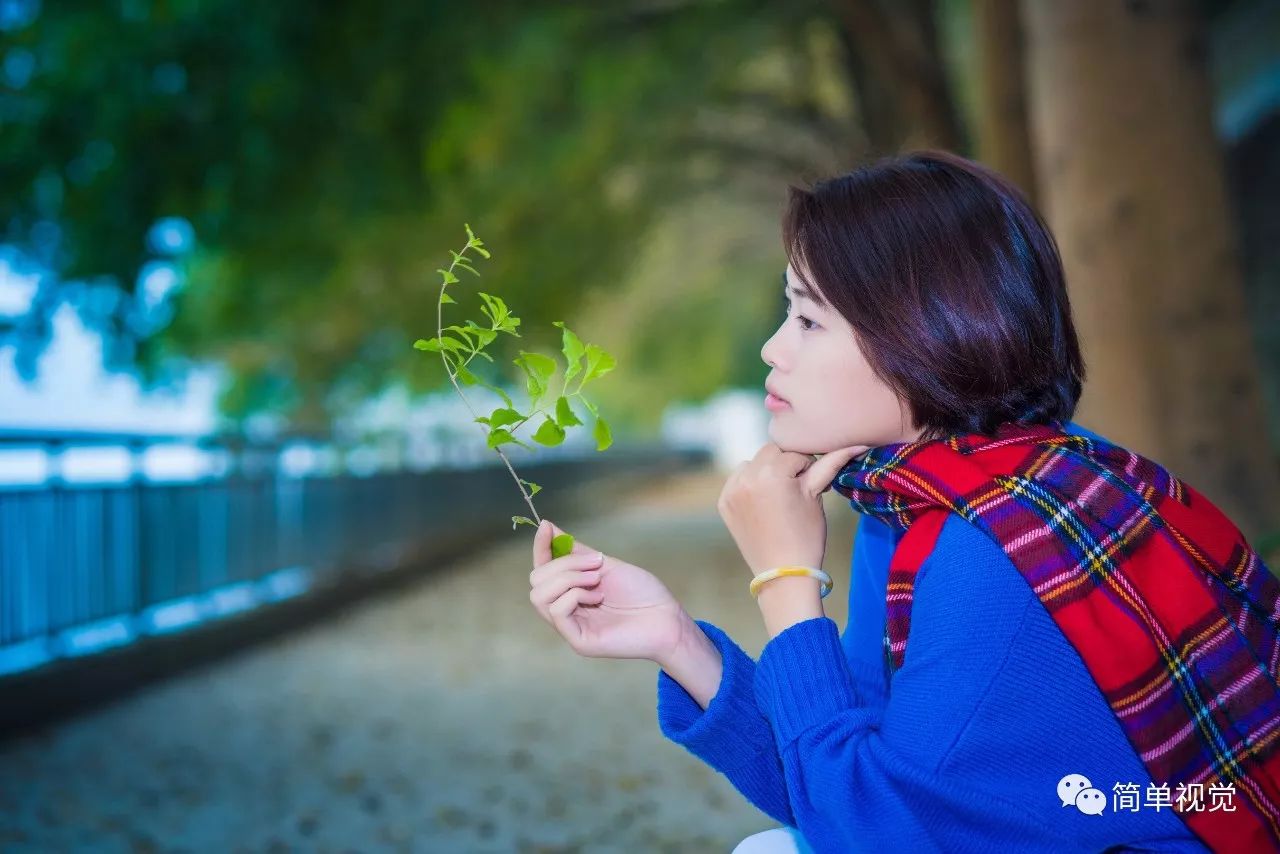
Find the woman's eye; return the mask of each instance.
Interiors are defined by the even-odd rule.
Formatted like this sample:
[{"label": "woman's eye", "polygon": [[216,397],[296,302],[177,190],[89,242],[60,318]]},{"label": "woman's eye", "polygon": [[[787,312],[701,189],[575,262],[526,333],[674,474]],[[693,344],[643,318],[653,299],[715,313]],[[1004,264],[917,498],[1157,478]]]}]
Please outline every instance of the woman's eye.
[{"label": "woman's eye", "polygon": [[[799,315],[796,318],[802,330],[809,331],[816,327],[816,323],[803,316]],[[790,315],[791,304],[789,300],[784,298],[783,304],[784,316]]]}]

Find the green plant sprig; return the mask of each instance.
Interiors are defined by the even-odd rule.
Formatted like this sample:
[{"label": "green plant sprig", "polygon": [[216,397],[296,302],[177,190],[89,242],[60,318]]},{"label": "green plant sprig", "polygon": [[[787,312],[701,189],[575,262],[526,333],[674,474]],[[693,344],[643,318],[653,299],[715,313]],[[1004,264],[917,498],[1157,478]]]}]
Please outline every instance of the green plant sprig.
[{"label": "green plant sprig", "polygon": [[[464,325],[443,326],[443,305],[457,303],[447,292],[448,287],[461,281],[453,270],[464,270],[480,277],[465,253],[471,249],[486,260],[492,256],[466,223],[467,242],[461,251],[449,250],[453,260],[447,268],[436,268],[442,277],[437,307],[437,337],[414,341],[415,349],[439,353],[450,381],[476,422],[485,426],[487,445],[498,453],[515,481],[534,518],[512,515],[513,530],[521,523],[536,527],[542,522],[531,499],[542,487],[519,477],[500,446],[512,443],[533,450],[514,436],[517,430],[540,414],[544,419],[531,438],[545,446],[561,445],[569,428],[584,425],[569,403],[576,398],[594,417],[593,434],[599,452],[612,445],[611,429],[592,402],[583,395],[583,386],[616,368],[616,359],[593,342],[585,344],[561,320],[552,323],[562,330],[562,351],[566,365],[562,386],[553,403],[547,395],[556,367],[556,360],[543,354],[523,351],[512,362],[524,372],[532,411],[521,413],[504,390],[479,378],[467,367],[477,355],[493,362],[493,358],[483,350],[501,333],[522,337],[517,330],[521,319],[511,314],[503,299],[480,291],[481,311],[490,322],[487,327],[468,319]],[[487,416],[478,415],[460,385],[480,385],[497,393],[504,402]],[[567,533],[552,538],[552,556],[557,557],[570,553],[575,539]],[[576,390],[568,392],[569,383],[579,377]]]}]

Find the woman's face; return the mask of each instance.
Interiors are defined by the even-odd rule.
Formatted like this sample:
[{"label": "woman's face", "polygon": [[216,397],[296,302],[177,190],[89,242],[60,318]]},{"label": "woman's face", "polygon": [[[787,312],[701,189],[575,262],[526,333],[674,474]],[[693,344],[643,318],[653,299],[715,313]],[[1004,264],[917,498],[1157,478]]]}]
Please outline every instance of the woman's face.
[{"label": "woman's face", "polygon": [[831,307],[823,309],[807,295],[807,286],[789,262],[785,275],[790,307],[785,321],[761,349],[762,359],[773,368],[765,384],[788,404],[770,413],[768,437],[783,450],[809,454],[821,454],[854,445],[876,446],[918,439],[923,431],[912,426],[909,407],[874,373],[863,356],[851,325]]}]

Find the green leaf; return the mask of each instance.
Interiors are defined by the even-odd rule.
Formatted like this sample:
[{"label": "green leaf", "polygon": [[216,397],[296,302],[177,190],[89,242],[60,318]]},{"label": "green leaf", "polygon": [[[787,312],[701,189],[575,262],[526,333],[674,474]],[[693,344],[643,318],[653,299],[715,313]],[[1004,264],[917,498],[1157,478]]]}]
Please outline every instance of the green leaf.
[{"label": "green leaf", "polygon": [[612,443],[612,438],[609,426],[603,418],[597,418],[594,428],[594,437],[597,443],[597,451],[602,451],[608,448]]},{"label": "green leaf", "polygon": [[486,304],[482,311],[489,318],[493,327],[500,328],[504,327],[510,314],[509,308],[501,298],[485,293],[480,291],[479,295]]},{"label": "green leaf", "polygon": [[495,429],[490,431],[487,437],[487,446],[492,449],[499,447],[500,445],[516,441],[515,437],[508,431],[504,429]]},{"label": "green leaf", "polygon": [[520,351],[521,355],[525,358],[526,362],[542,381],[544,385],[548,383],[555,372],[556,364],[553,359],[540,353]]},{"label": "green leaf", "polygon": [[546,390],[546,388],[537,377],[526,371],[526,387],[531,408],[537,409],[537,404]]},{"label": "green leaf", "polygon": [[468,370],[464,367],[461,367],[457,370],[466,372],[468,380],[467,385],[478,385],[493,391],[502,398],[507,407],[513,408],[514,404],[504,390],[485,381]]},{"label": "green leaf", "polygon": [[446,293],[442,293],[440,297],[440,304],[456,304],[456,301],[450,296]]},{"label": "green leaf", "polygon": [[562,557],[571,553],[575,542],[571,534],[563,533],[554,537],[551,544],[552,556],[554,558]]},{"label": "green leaf", "polygon": [[489,329],[481,326],[473,320],[468,319],[466,322],[468,328],[480,339],[482,347],[487,345],[497,338],[497,333],[493,329]]},{"label": "green leaf", "polygon": [[556,420],[560,426],[566,428],[584,423],[576,416],[569,404],[568,399],[562,395],[557,399],[556,410]]},{"label": "green leaf", "polygon": [[452,325],[444,328],[448,329],[447,330],[456,332],[462,336],[466,340],[467,348],[470,350],[478,349],[475,344],[471,339],[471,330],[456,325]]},{"label": "green leaf", "polygon": [[545,418],[544,422],[533,435],[534,440],[545,446],[555,446],[561,444],[565,437],[565,432],[552,418]]},{"label": "green leaf", "polygon": [[581,358],[586,351],[578,336],[574,333],[561,321],[554,321],[553,325],[562,328],[562,350],[567,364],[565,379],[566,384],[581,371]]},{"label": "green leaf", "polygon": [[[466,327],[455,325],[446,326],[445,330],[456,332],[465,337],[470,345],[470,349],[479,350],[496,338],[496,333],[492,330],[480,326],[472,320],[468,320]],[[472,336],[480,341],[478,345],[472,343]]]},{"label": "green leaf", "polygon": [[504,317],[509,314],[509,310],[504,300],[499,297],[486,293],[480,292],[481,296],[491,308],[493,308],[498,315]]},{"label": "green leaf", "polygon": [[454,352],[464,351],[469,352],[471,348],[467,347],[457,340],[447,335],[442,338],[418,339],[414,344],[415,349],[433,352],[440,352],[443,350],[448,350]]},{"label": "green leaf", "polygon": [[460,365],[456,368],[455,375],[458,380],[464,384],[469,386],[479,384],[481,384],[481,380],[465,367]]},{"label": "green leaf", "polygon": [[512,529],[515,530],[519,524],[527,524],[533,527],[537,527],[539,526],[527,517],[516,515],[511,516],[513,522]]},{"label": "green leaf", "polygon": [[493,411],[490,416],[488,422],[492,427],[503,427],[507,425],[521,421],[524,417],[521,413],[511,408],[498,408]]},{"label": "green leaf", "polygon": [[450,284],[459,282],[459,279],[451,271],[441,268],[437,268],[437,272],[441,272],[444,284]]},{"label": "green leaf", "polygon": [[491,448],[496,448],[505,444],[516,444],[527,451],[535,451],[534,447],[529,446],[520,440],[513,436],[509,430],[498,429],[493,431],[485,438],[485,442]]},{"label": "green leaf", "polygon": [[526,372],[527,387],[531,402],[535,406],[547,389],[548,383],[555,369],[555,361],[542,354],[528,352],[521,350],[520,356],[512,361]]},{"label": "green leaf", "polygon": [[440,352],[443,348],[455,352],[460,351],[469,351],[470,349],[457,340],[449,336],[444,336],[440,338],[419,339],[413,344],[416,349],[434,352]]},{"label": "green leaf", "polygon": [[521,479],[521,482],[529,487],[529,497],[532,497],[538,493],[541,489],[539,485],[530,481]]},{"label": "green leaf", "polygon": [[588,366],[584,382],[604,375],[616,367],[616,361],[614,357],[595,344],[589,344],[585,347]]},{"label": "green leaf", "polygon": [[468,236],[468,248],[476,248],[478,252],[486,258],[490,257],[488,252],[482,249],[484,242],[475,236],[468,226],[467,230]]}]

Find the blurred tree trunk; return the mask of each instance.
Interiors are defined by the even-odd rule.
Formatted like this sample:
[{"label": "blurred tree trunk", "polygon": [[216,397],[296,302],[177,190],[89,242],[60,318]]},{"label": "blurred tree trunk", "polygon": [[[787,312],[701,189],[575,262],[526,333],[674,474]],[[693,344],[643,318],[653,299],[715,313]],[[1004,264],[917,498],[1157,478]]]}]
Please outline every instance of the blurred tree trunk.
[{"label": "blurred tree trunk", "polygon": [[934,0],[901,0],[885,4],[877,0],[831,0],[831,7],[839,25],[846,52],[846,62],[858,103],[858,109],[873,155],[893,154],[908,148],[938,147],[961,151],[962,137],[956,109],[948,87],[936,30]]},{"label": "blurred tree trunk", "polygon": [[979,159],[1011,179],[1026,195],[1033,205],[1039,205],[1027,110],[1024,42],[1018,0],[973,0],[973,13],[977,63],[976,73],[978,90],[977,145]]},{"label": "blurred tree trunk", "polygon": [[1238,254],[1226,197],[1221,157],[1212,123],[1203,26],[1190,0],[1073,3],[1027,0],[1023,7],[1027,27],[1033,136],[1045,208],[1061,248],[1089,373],[1078,418],[1118,442],[1158,461],[1219,505],[1251,540],[1276,526],[1278,486],[1275,454],[1267,439],[1258,365],[1245,314]]}]

